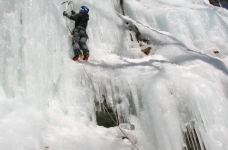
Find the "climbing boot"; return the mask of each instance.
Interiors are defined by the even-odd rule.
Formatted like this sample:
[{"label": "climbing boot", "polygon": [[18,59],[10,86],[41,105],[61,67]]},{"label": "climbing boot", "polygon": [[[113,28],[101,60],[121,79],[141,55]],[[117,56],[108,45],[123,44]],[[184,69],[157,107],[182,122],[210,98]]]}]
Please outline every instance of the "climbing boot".
[{"label": "climbing boot", "polygon": [[76,61],[78,60],[79,56],[77,55],[73,57],[73,60]]},{"label": "climbing boot", "polygon": [[82,58],[82,53],[80,53],[80,54],[75,56],[73,59],[75,61],[76,61],[80,58]]},{"label": "climbing boot", "polygon": [[89,53],[87,53],[84,55],[84,59],[82,60],[88,60],[89,56]]}]

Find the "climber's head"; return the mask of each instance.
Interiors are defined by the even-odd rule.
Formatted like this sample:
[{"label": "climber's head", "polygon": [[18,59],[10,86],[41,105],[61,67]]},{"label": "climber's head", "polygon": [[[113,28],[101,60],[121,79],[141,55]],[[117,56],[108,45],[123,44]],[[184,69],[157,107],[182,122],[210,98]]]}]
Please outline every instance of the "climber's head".
[{"label": "climber's head", "polygon": [[85,6],[81,6],[80,11],[81,12],[89,13],[87,12],[89,12],[89,8],[88,8]]}]

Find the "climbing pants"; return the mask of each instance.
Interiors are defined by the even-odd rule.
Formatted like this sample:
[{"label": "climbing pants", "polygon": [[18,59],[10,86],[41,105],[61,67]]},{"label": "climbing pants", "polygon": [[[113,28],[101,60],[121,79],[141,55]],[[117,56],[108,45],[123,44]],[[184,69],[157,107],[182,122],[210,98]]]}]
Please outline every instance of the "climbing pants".
[{"label": "climbing pants", "polygon": [[88,37],[86,32],[85,29],[80,28],[76,28],[74,29],[73,38],[73,48],[75,56],[80,56],[78,55],[82,52],[80,50],[84,51],[83,52],[83,55],[85,55],[90,52],[89,51],[87,44],[86,46],[87,37]]}]

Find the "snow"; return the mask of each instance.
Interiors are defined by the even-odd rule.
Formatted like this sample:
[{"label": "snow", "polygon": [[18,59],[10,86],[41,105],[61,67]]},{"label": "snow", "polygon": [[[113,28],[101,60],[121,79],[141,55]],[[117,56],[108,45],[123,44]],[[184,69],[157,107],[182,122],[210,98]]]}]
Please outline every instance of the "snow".
[{"label": "snow", "polygon": [[[0,5],[0,48],[0,150],[28,150],[32,149],[39,150],[47,149],[52,150],[60,149],[69,150],[99,150],[103,149],[114,150],[128,150],[137,149],[126,139],[122,139],[123,135],[118,127],[106,128],[96,125],[95,101],[100,101],[99,97],[104,94],[108,103],[118,111],[118,115],[121,122],[120,126],[140,150],[181,150],[185,144],[182,132],[187,124],[194,122],[196,130],[204,144],[207,150],[228,150],[228,56],[228,23],[227,19],[228,13],[226,9],[213,6],[206,0],[124,0],[124,7],[126,16],[122,16],[118,1],[114,0],[97,1],[85,0],[73,0],[74,10],[78,10],[81,5],[89,6],[90,10],[90,19],[87,31],[89,36],[88,45],[90,52],[89,62],[76,62],[72,61],[73,54],[71,36],[67,28],[68,23],[72,29],[74,24],[61,15],[65,8],[60,0],[50,1],[43,0],[39,1],[33,0],[1,0]],[[130,31],[126,21],[131,25],[136,25],[143,37],[149,39],[149,46],[153,48],[148,56],[141,52],[141,48],[134,37],[135,33]],[[135,40],[131,41],[130,32]],[[216,55],[214,51],[220,51]]]}]

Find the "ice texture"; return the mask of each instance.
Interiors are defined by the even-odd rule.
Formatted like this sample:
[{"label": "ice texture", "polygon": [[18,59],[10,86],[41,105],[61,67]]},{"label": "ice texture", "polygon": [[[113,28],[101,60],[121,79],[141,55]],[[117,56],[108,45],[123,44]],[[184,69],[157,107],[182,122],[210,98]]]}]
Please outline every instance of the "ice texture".
[{"label": "ice texture", "polygon": [[[73,0],[73,8],[77,13],[81,5],[88,6],[90,18],[87,30],[89,38],[87,43],[90,50],[90,57],[88,62],[81,61],[77,62],[73,61],[72,37],[67,26],[73,29],[75,23],[62,16],[65,7],[60,0],[0,0],[0,7],[0,133],[0,150],[76,150],[128,150],[137,149],[124,136],[117,127],[107,128],[96,125],[96,102],[102,101],[102,95],[106,96],[107,103],[117,111],[121,127],[140,150],[182,150],[185,143],[183,133],[187,125],[193,122],[201,143],[203,142],[207,150],[228,150],[228,49],[228,10],[210,5],[207,0],[124,0],[123,5],[126,16],[122,16],[122,12],[119,0]],[[137,26],[142,36],[149,40],[148,46],[153,48],[148,56],[141,52],[141,47],[135,37],[135,32],[129,30],[129,26]],[[70,13],[70,5],[66,11]]]}]

